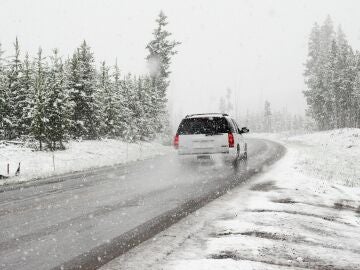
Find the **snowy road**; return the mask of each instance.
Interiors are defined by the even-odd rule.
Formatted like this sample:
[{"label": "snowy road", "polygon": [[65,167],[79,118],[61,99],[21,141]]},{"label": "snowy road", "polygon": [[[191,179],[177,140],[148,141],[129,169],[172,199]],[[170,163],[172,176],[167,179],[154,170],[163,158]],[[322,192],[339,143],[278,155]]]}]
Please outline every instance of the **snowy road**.
[{"label": "snowy road", "polygon": [[242,165],[237,171],[227,166],[201,166],[185,169],[177,164],[175,156],[169,155],[150,160],[140,161],[127,166],[120,166],[86,175],[80,174],[69,180],[9,191],[0,193],[0,269],[72,269],[81,266],[86,269],[94,269],[126,251],[138,243],[147,239],[177,221],[188,213],[200,207],[210,200],[219,196],[231,187],[245,180],[268,163],[274,161],[285,149],[278,144],[263,140],[250,139],[249,143],[249,161],[246,169]]}]

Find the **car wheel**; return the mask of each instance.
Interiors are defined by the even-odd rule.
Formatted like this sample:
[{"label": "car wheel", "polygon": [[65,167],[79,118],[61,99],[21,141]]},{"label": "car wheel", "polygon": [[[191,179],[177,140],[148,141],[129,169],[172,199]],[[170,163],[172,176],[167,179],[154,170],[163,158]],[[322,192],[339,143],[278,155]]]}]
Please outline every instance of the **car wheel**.
[{"label": "car wheel", "polygon": [[247,150],[247,144],[245,144],[245,150],[243,155],[243,159],[246,160],[248,159]]}]

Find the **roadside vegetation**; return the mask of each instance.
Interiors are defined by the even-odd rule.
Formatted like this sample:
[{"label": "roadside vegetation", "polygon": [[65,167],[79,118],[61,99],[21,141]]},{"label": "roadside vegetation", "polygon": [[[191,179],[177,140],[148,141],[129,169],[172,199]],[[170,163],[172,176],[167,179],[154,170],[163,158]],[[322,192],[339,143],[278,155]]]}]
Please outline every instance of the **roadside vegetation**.
[{"label": "roadside vegetation", "polygon": [[153,38],[146,46],[148,53],[146,60],[149,66],[149,73],[140,75],[130,74],[122,74],[116,60],[111,66],[104,62],[97,67],[89,44],[84,40],[80,46],[75,50],[72,56],[62,57],[57,49],[53,49],[53,54],[49,56],[44,56],[41,47],[35,57],[31,57],[28,53],[22,51],[17,37],[14,44],[14,51],[5,55],[0,46],[0,140],[36,140],[38,149],[64,149],[64,141],[71,139],[87,139],[114,138],[132,142],[153,140],[157,135],[169,133],[169,124],[166,106],[167,102],[166,93],[170,82],[169,78],[171,59],[177,52],[174,48],[180,43],[171,40],[171,34],[166,30],[167,18],[161,11],[156,21],[156,27],[153,33]]},{"label": "roadside vegetation", "polygon": [[328,16],[322,25],[315,23],[311,32],[308,47],[308,58],[306,62],[305,76],[307,88],[304,92],[308,106],[308,114],[314,119],[319,130],[326,130],[340,128],[360,128],[360,52],[354,50],[348,42],[345,35],[340,25],[335,32],[332,19]]}]

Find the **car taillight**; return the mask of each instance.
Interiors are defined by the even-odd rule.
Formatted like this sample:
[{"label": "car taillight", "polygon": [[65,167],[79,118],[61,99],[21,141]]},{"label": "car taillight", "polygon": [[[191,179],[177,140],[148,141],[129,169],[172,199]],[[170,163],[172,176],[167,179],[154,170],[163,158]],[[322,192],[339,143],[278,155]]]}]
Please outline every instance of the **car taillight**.
[{"label": "car taillight", "polygon": [[229,147],[234,147],[234,137],[232,133],[228,133],[228,141]]},{"label": "car taillight", "polygon": [[174,137],[174,139],[173,144],[175,149],[178,149],[179,145],[179,136],[177,133]]}]

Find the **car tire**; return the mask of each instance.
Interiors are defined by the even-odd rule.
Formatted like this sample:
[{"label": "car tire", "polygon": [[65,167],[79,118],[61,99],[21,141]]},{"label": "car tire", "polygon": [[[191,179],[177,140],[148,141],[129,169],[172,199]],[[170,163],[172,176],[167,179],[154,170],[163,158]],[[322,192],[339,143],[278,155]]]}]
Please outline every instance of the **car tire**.
[{"label": "car tire", "polygon": [[247,145],[245,142],[245,150],[243,155],[243,159],[246,160],[248,159],[247,150]]}]

